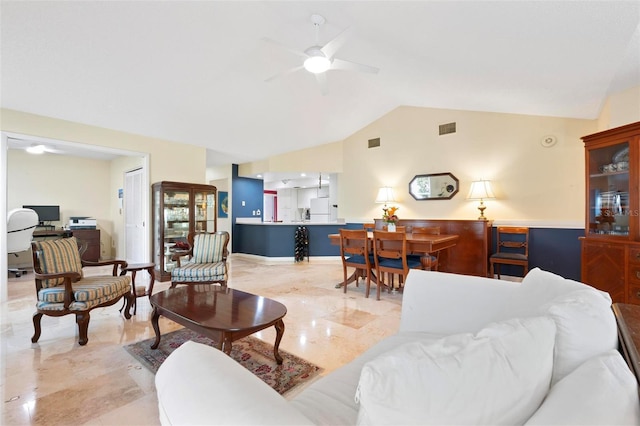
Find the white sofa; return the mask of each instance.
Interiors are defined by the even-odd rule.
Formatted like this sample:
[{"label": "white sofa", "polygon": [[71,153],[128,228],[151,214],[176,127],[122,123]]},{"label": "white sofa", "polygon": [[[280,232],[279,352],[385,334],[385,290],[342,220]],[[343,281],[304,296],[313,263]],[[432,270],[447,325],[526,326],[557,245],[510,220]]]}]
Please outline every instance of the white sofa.
[{"label": "white sofa", "polygon": [[336,425],[369,424],[577,424],[640,424],[640,407],[637,382],[618,351],[617,329],[609,295],[585,285],[535,268],[520,283],[426,271],[410,271],[404,290],[400,329],[397,334],[383,340],[350,363],[317,380],[289,401],[219,350],[189,341],[171,354],[157,372],[156,383],[161,424],[251,424],[296,425],[313,424]]}]

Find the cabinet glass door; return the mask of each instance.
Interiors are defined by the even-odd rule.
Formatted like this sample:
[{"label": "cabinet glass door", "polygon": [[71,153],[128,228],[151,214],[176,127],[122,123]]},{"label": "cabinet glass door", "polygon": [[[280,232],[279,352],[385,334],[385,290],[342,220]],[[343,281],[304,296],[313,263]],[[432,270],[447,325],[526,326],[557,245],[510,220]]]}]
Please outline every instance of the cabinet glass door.
[{"label": "cabinet glass door", "polygon": [[621,235],[625,236],[629,235],[629,217],[630,213],[629,196],[629,144],[627,142],[605,147],[588,150],[588,202],[589,234]]},{"label": "cabinet glass door", "polygon": [[175,262],[171,261],[171,255],[173,254],[175,243],[186,243],[189,232],[189,209],[189,198],[190,194],[189,191],[167,191],[163,193],[164,215],[164,239],[165,271],[170,272],[175,266]]},{"label": "cabinet glass door", "polygon": [[216,204],[216,194],[212,192],[195,192],[194,196],[195,202],[195,231],[215,232]]}]

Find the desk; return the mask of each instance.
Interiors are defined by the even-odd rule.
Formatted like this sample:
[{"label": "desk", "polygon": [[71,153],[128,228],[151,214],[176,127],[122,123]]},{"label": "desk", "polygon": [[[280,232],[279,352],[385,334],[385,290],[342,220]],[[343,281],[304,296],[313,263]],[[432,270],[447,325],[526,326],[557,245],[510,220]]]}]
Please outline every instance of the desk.
[{"label": "desk", "polygon": [[55,239],[60,238],[67,238],[73,236],[72,231],[68,230],[35,230],[33,233],[33,237],[38,239],[55,238]]},{"label": "desk", "polygon": [[[434,253],[454,247],[459,239],[458,235],[443,234],[437,235],[406,233],[407,251],[414,253]],[[332,245],[340,245],[340,234],[330,234],[329,237]],[[348,284],[357,280],[362,275],[357,268],[353,275],[348,278],[347,283]],[[373,232],[368,232],[369,239],[373,240]],[[344,284],[340,283],[335,287],[338,288]]]}]

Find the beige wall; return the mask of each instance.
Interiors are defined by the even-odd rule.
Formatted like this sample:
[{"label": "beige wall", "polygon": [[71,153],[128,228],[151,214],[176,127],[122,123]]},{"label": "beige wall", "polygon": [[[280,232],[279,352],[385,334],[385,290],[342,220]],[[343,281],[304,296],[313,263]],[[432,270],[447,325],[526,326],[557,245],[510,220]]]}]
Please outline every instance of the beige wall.
[{"label": "beige wall", "polygon": [[[232,166],[230,163],[229,165],[217,167],[208,168],[206,173],[208,184],[215,186],[218,192],[218,198],[216,199],[216,203],[220,202],[219,192],[223,191],[227,192],[229,197],[228,204],[228,213],[227,218],[217,218],[217,231],[226,231],[232,234],[232,225],[231,221],[232,217],[231,185],[232,177]],[[218,209],[218,204],[216,204],[216,209]],[[231,250],[231,245],[229,245],[229,250]]]},{"label": "beige wall", "polygon": [[206,149],[202,147],[136,135],[128,133],[51,118],[5,109],[0,109],[0,131],[11,132],[91,145],[110,148],[150,154],[149,172],[151,183],[163,180],[197,183],[205,183],[206,159]]},{"label": "beige wall", "polygon": [[[580,137],[597,131],[597,121],[510,114],[409,107],[399,107],[342,141],[274,157],[266,161],[240,165],[241,175],[267,171],[307,171],[313,166],[314,170],[338,172],[338,216],[348,221],[367,221],[382,216],[381,206],[373,203],[380,186],[390,186],[395,189],[401,218],[443,218],[474,219],[478,216],[477,201],[466,201],[471,181],[483,178],[492,181],[498,199],[485,202],[487,206],[486,216],[499,222],[524,222],[552,226],[583,226],[584,194],[584,149]],[[450,200],[415,201],[408,192],[408,184],[416,174],[451,172],[460,180],[460,191]],[[439,124],[457,122],[457,133],[438,136]],[[545,135],[554,135],[559,142],[551,148],[542,147],[540,142]],[[369,149],[367,140],[380,137],[381,147]]]},{"label": "beige wall", "polygon": [[[581,226],[583,219],[584,201],[584,153],[580,137],[596,130],[596,121],[509,114],[408,107],[400,107],[344,140],[344,159],[358,159],[345,168],[340,179],[339,194],[340,215],[349,220],[367,220],[382,216],[381,206],[373,203],[379,186],[390,186],[395,189],[400,209],[398,213],[401,218],[440,218],[473,219],[478,216],[477,201],[466,201],[471,182],[482,178],[491,180],[498,199],[484,202],[487,206],[486,216],[499,222],[517,221],[540,222],[548,225]],[[460,191],[450,200],[416,201],[408,192],[408,184],[416,174],[450,172],[459,179]],[[438,125],[455,121],[458,129],[455,134],[438,136]],[[551,148],[543,147],[540,142],[545,135],[554,135],[559,142]],[[367,148],[367,139],[381,137],[381,147],[371,149]]]},{"label": "beige wall", "polygon": [[240,164],[238,168],[238,175],[246,177],[255,177],[255,174],[269,172],[294,172],[298,171],[311,172],[338,173],[343,170],[342,143],[341,141],[321,145],[302,150],[295,151],[271,157],[266,160]]}]

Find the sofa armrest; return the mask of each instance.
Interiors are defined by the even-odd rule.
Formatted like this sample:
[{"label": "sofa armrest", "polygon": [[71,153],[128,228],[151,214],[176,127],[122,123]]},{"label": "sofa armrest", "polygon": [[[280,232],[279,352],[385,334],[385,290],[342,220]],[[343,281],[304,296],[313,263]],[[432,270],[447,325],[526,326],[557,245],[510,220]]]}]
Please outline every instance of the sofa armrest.
[{"label": "sofa armrest", "polygon": [[400,332],[426,332],[444,335],[467,332],[476,332],[491,322],[524,316],[526,304],[519,283],[502,281],[481,277],[431,271],[411,270],[406,281],[404,289],[400,327]]},{"label": "sofa armrest", "polygon": [[203,424],[234,425],[238,424],[291,425],[311,425],[311,421],[297,411],[288,401],[265,383],[221,351],[206,345],[188,341],[173,352],[161,365],[155,378],[161,424],[166,425],[174,424],[187,425]]}]

